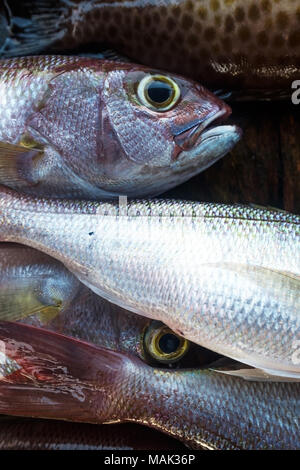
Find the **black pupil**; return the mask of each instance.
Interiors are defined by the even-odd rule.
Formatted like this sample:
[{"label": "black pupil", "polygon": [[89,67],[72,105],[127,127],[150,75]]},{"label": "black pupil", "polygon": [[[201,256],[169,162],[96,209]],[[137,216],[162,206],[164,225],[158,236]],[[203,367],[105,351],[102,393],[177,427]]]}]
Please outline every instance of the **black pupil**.
[{"label": "black pupil", "polygon": [[162,352],[166,354],[169,354],[176,351],[178,348],[180,344],[180,342],[179,338],[172,334],[164,334],[159,340],[159,347]]},{"label": "black pupil", "polygon": [[172,94],[172,90],[171,85],[165,82],[157,80],[153,80],[149,85],[147,90],[149,98],[154,102],[160,104],[161,104],[169,100]]}]

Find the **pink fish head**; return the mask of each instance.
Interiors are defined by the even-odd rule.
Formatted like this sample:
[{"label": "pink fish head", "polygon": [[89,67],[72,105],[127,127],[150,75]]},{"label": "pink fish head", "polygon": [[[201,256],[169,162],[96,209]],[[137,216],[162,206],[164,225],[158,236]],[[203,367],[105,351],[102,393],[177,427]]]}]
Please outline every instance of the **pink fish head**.
[{"label": "pink fish head", "polygon": [[211,165],[231,150],[241,136],[241,131],[237,126],[219,124],[231,114],[231,109],[227,104],[199,84],[195,82],[176,75],[171,75],[129,64],[125,68],[123,64],[112,67],[108,72],[104,83],[102,97],[104,108],[102,114],[102,136],[104,161],[114,161],[111,168],[116,178],[123,174],[124,180],[131,179],[131,183],[127,185],[125,193],[129,195],[155,195],[183,182]]}]

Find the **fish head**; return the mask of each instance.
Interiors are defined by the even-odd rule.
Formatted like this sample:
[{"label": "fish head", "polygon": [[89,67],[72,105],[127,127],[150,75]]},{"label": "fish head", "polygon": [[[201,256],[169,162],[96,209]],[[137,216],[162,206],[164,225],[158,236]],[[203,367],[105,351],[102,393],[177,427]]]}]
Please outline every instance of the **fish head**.
[{"label": "fish head", "polygon": [[[158,194],[188,179],[211,165],[231,150],[241,136],[241,131],[237,126],[220,124],[231,114],[230,106],[196,82],[179,76],[146,69],[128,64],[128,69],[121,68],[112,70],[107,74],[104,87],[103,98],[105,109],[103,116],[105,123],[102,127],[115,143],[107,146],[106,159],[113,158],[119,177],[121,172],[125,178],[131,176],[135,188],[127,188],[127,195]],[[115,157],[118,153],[121,164],[117,164]],[[116,141],[119,148],[116,152]]]}]

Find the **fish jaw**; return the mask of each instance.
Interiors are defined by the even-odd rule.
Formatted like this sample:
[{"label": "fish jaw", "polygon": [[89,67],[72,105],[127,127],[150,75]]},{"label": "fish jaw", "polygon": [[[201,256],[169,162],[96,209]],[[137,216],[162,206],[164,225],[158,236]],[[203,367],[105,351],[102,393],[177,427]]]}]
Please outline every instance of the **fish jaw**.
[{"label": "fish jaw", "polygon": [[[195,145],[190,150],[182,150],[168,168],[159,168],[159,173],[149,180],[144,176],[144,184],[140,187],[138,180],[134,190],[138,193],[140,197],[151,196],[157,196],[187,181],[205,170],[229,153],[241,138],[242,132],[240,128],[234,125],[224,125],[212,128],[205,131],[199,136]],[[134,193],[127,189],[125,192],[130,196],[134,196]]]},{"label": "fish jaw", "polygon": [[130,167],[131,175],[131,180],[124,181],[123,188],[119,187],[119,192],[111,193],[112,198],[123,194],[129,197],[155,197],[187,181],[205,170],[229,153],[241,138],[242,132],[239,127],[232,125],[225,125],[213,128],[206,131],[198,138],[197,142],[192,149],[181,151],[176,159],[167,167],[155,167],[151,169],[151,172],[142,165],[136,167],[134,172],[132,166]]},{"label": "fish jaw", "polygon": [[223,125],[221,126],[213,127],[200,134],[194,146],[189,150],[183,150],[179,155],[174,167],[179,170],[185,168],[193,162],[195,162],[194,174],[204,170],[216,162],[233,149],[233,148],[241,138],[242,132],[238,126],[232,125]]},{"label": "fish jaw", "polygon": [[[195,448],[218,449],[288,449],[299,447],[298,423],[296,419],[300,384],[288,383],[269,383],[253,382],[205,370],[160,370],[149,366],[133,356],[115,352],[45,330],[15,323],[0,323],[0,342],[5,350],[4,376],[0,378],[0,412],[12,415],[60,419],[78,422],[111,423],[130,421],[142,424],[174,436]],[[16,368],[9,367],[13,360]]]},{"label": "fish jaw", "polygon": [[242,131],[237,125],[226,125],[226,120],[231,114],[231,108],[226,104],[214,96],[211,97],[209,93],[200,86],[199,92],[204,94],[211,103],[211,112],[203,119],[195,120],[195,123],[191,122],[191,126],[182,126],[182,133],[178,128],[174,140],[177,145],[177,154],[175,159],[175,165],[171,168],[176,172],[187,170],[190,176],[186,179],[204,170],[213,164],[232,150],[232,149],[240,139],[242,135]]},{"label": "fish jaw", "polygon": [[3,3],[0,7],[0,54],[2,53],[9,39],[9,32],[10,34],[9,27],[9,21],[7,16],[7,12]]}]

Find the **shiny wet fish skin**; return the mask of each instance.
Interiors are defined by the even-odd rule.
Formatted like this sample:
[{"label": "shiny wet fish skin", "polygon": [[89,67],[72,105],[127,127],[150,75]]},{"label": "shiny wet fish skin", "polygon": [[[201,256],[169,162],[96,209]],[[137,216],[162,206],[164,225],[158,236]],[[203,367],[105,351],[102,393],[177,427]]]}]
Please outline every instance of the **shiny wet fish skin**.
[{"label": "shiny wet fish skin", "polygon": [[[92,343],[96,345],[117,351],[130,353],[149,363],[160,366],[183,367],[196,367],[213,362],[216,358],[215,354],[196,345],[189,344],[184,347],[182,354],[175,356],[181,345],[174,345],[173,350],[175,354],[168,357],[169,363],[163,358],[163,353],[155,348],[154,354],[149,352],[149,333],[154,340],[162,335],[171,334],[174,341],[177,336],[163,325],[150,319],[133,313],[119,307],[98,296],[82,284],[58,261],[38,251],[23,245],[0,243],[0,320],[11,321],[20,321],[27,324],[48,329]],[[57,299],[52,299],[55,293]]]},{"label": "shiny wet fish skin", "polygon": [[[300,8],[297,1],[273,0],[264,0],[258,3],[251,0],[204,0],[200,2],[196,0],[136,0],[129,3],[116,0],[108,2],[96,1],[87,2],[80,0],[69,2],[62,0],[54,6],[51,0],[39,2],[24,1],[24,13],[20,9],[19,2],[8,0],[14,14],[31,18],[21,28],[19,38],[15,37],[15,43],[8,41],[2,49],[2,55],[34,53],[47,48],[60,51],[76,47],[85,43],[98,42],[105,43],[133,59],[139,62],[189,76],[209,86],[241,91],[242,96],[256,97],[260,93],[267,98],[284,95],[290,97],[292,81],[299,79],[300,56]],[[17,27],[16,35],[20,32]]]},{"label": "shiny wet fish skin", "polygon": [[2,241],[13,241],[32,246],[62,261],[84,284],[103,297],[135,313],[162,321],[178,334],[208,349],[255,367],[265,369],[276,375],[299,377],[300,367],[295,358],[297,354],[297,340],[299,333],[299,275],[300,271],[299,248],[299,216],[283,212],[254,207],[165,201],[138,201],[129,203],[127,210],[114,204],[29,198],[3,188],[0,199],[1,228],[0,237]]},{"label": "shiny wet fish skin", "polygon": [[[196,83],[178,76],[167,76],[162,72],[139,65],[82,57],[52,56],[38,56],[4,60],[0,61],[0,180],[3,184],[26,193],[35,195],[87,199],[102,199],[125,195],[133,197],[157,195],[187,180],[205,169],[229,152],[240,138],[241,132],[236,126],[215,124],[216,121],[227,118],[231,111],[225,103]],[[169,109],[163,110],[142,101],[145,91],[144,79],[151,84],[154,76],[167,80],[170,93],[174,93]]]},{"label": "shiny wet fish skin", "polygon": [[[98,296],[79,282],[76,277],[65,268],[63,264],[39,251],[26,246],[10,243],[0,243],[0,321],[19,321],[35,326],[42,327],[77,338],[114,350],[122,352],[129,352],[145,360],[142,341],[144,332],[152,321],[146,317],[138,316],[115,305]],[[58,299],[52,299],[55,293]]]},{"label": "shiny wet fish skin", "polygon": [[172,356],[166,360],[160,350],[155,349],[154,355],[149,349],[149,334],[153,334],[152,338],[157,338],[161,335],[172,335],[173,341],[180,338],[170,329],[165,330],[163,324],[154,320],[133,313],[100,297],[89,289],[83,286],[68,308],[49,320],[36,313],[19,320],[23,323],[37,327],[43,328],[100,346],[114,351],[130,353],[145,362],[156,367],[182,368],[203,367],[213,364],[219,358],[217,354],[193,343],[188,342],[182,354],[175,356],[180,347],[173,344]]},{"label": "shiny wet fish skin", "polygon": [[236,377],[229,377],[211,371],[195,369],[172,371],[150,367],[133,356],[110,351],[46,331],[15,323],[0,323],[0,341],[4,344],[8,362],[18,364],[19,369],[8,368],[0,381],[0,412],[12,415],[38,417],[95,423],[108,423],[129,421],[146,425],[174,436],[193,448],[218,449],[299,449],[299,383],[267,383],[246,381]]}]

